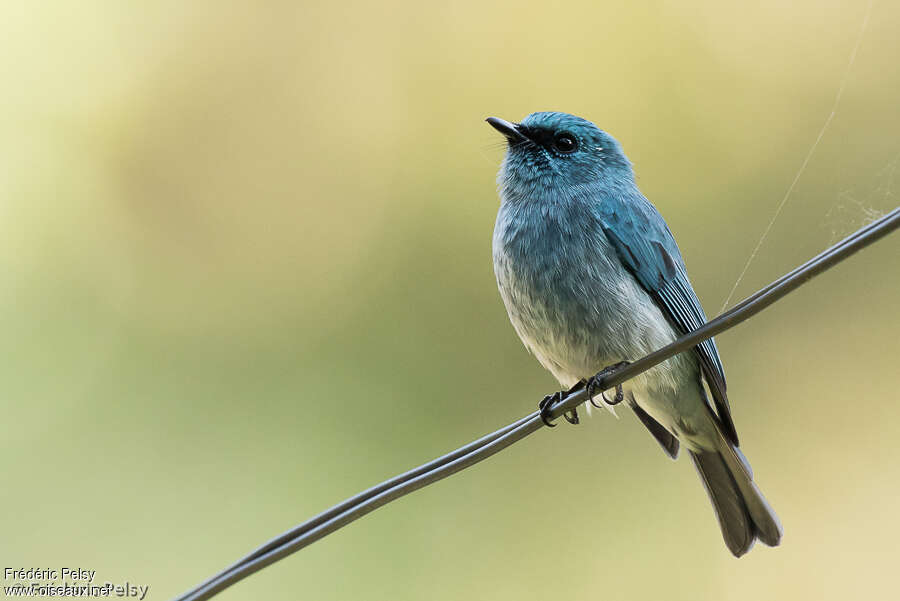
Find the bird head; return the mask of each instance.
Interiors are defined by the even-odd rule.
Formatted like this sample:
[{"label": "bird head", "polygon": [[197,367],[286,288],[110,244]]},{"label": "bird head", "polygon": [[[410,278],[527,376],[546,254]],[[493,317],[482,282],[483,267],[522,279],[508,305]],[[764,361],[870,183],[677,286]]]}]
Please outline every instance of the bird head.
[{"label": "bird head", "polygon": [[618,142],[591,122],[573,115],[557,112],[535,112],[519,123],[512,123],[491,116],[486,121],[508,139],[508,149],[497,180],[508,195],[532,195],[536,192],[551,190],[562,192],[568,189],[594,185],[609,186],[634,182],[632,169]]}]

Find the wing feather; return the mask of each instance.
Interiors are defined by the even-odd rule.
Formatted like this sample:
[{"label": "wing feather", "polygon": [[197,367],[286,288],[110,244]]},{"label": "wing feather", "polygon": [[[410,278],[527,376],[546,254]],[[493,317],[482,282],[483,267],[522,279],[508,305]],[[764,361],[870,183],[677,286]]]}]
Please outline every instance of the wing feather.
[{"label": "wing feather", "polygon": [[[659,213],[643,196],[636,195],[626,201],[609,199],[601,204],[601,226],[617,252],[621,261],[656,302],[678,333],[683,334],[693,331],[706,323],[706,317],[688,278],[682,257],[673,236]],[[709,338],[694,348],[714,402],[715,410],[727,438],[736,446],[738,441],[728,402],[724,371],[714,340]]]}]

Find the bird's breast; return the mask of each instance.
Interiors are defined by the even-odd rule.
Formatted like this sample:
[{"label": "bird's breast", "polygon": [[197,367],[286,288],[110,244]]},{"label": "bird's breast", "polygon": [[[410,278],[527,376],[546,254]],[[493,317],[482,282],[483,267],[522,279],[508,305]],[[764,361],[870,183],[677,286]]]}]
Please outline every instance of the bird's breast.
[{"label": "bird's breast", "polygon": [[606,365],[634,357],[644,345],[641,341],[649,319],[648,314],[659,309],[647,307],[650,300],[633,277],[625,269],[603,231],[599,219],[590,212],[557,207],[556,213],[541,207],[515,206],[505,202],[498,213],[493,242],[494,266],[500,292],[512,323],[523,342],[562,383],[568,384],[589,376]]}]

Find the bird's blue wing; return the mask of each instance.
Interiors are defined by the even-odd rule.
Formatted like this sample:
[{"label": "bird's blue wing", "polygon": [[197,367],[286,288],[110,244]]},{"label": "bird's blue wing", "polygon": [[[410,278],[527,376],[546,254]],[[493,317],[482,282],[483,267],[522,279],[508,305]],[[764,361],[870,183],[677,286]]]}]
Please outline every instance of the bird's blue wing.
[{"label": "bird's blue wing", "polygon": [[[625,202],[618,199],[605,199],[600,205],[600,221],[605,234],[617,252],[621,261],[656,302],[672,325],[681,334],[689,333],[706,323],[706,317],[689,281],[681,254],[673,237],[661,215],[643,196],[636,194]],[[706,381],[714,400],[715,409],[727,437],[737,446],[738,441],[728,402],[724,372],[714,340],[710,338],[695,347]]]}]

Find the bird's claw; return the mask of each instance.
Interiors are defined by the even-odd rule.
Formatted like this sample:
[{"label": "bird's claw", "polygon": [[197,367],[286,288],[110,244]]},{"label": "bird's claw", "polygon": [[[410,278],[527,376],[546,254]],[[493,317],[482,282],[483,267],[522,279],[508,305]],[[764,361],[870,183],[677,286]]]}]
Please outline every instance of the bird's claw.
[{"label": "bird's claw", "polygon": [[601,396],[607,405],[616,405],[620,403],[624,398],[624,394],[622,385],[618,384],[615,388],[616,392],[615,396],[612,400],[607,397],[605,391],[601,391]]},{"label": "bird's claw", "polygon": [[[545,396],[539,405],[541,419],[546,426],[553,427],[557,424],[550,423],[550,411],[554,404],[562,400],[579,389],[583,386],[583,382],[579,382],[567,391],[561,391]],[[577,412],[577,408],[574,408],[563,415],[567,422],[573,425],[578,425],[580,422]]]},{"label": "bird's claw", "polygon": [[[594,401],[595,390],[599,389],[600,381],[614,371],[630,363],[627,361],[623,361],[616,364],[606,367],[588,380],[586,386],[589,400],[594,407],[603,408]],[[600,390],[600,395],[607,406],[613,406],[621,403],[624,399],[624,391],[621,384],[616,384],[615,389],[616,393],[612,400],[608,398],[604,390]]]},{"label": "bird's claw", "polygon": [[549,427],[556,427],[556,424],[550,423],[550,411],[554,404],[562,399],[564,394],[561,390],[552,394],[546,395],[539,404],[540,416],[544,424]]}]

